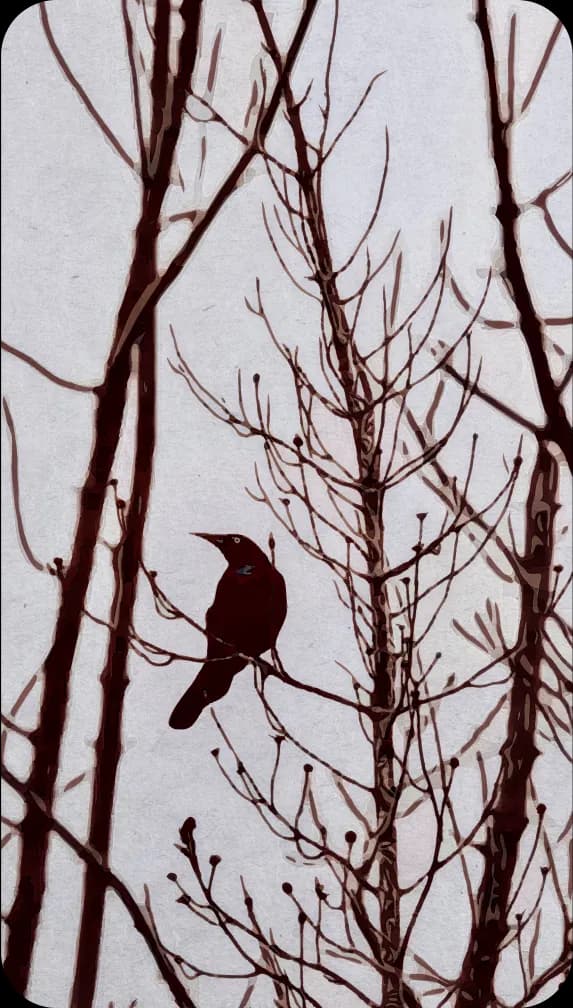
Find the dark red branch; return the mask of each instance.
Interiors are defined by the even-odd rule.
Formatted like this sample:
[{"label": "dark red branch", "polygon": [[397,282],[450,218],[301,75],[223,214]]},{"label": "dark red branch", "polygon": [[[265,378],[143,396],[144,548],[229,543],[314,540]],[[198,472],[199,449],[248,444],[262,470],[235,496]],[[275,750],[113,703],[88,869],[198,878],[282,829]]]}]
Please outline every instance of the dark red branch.
[{"label": "dark red branch", "polygon": [[141,292],[140,297],[125,318],[117,336],[112,359],[119,355],[126,344],[131,346],[142,336],[141,315],[145,310],[156,306],[162,296],[177,278],[219,212],[236,189],[250,163],[260,152],[274,120],[288,76],[294,67],[312,18],[318,0],[306,0],[305,6],[271,97],[261,117],[256,137],[237,162],[218,190],[207,210],[196,218],[192,232],[160,277]]},{"label": "dark red branch", "polygon": [[105,886],[115,892],[131,918],[135,928],[142,936],[155,962],[161,976],[168,986],[179,1008],[196,1008],[194,1003],[181,983],[175,972],[171,963],[165,954],[141,908],[124,882],[107,866],[101,864],[96,854],[88,847],[83,844],[51,814],[46,811],[41,802],[28,786],[20,781],[2,764],[1,773],[4,780],[29,804],[33,804],[41,817],[46,819],[49,830],[54,832],[85,864],[101,875],[105,882]]},{"label": "dark red branch", "polygon": [[492,154],[497,176],[499,191],[499,202],[496,212],[502,231],[502,244],[506,270],[506,278],[515,303],[523,336],[528,349],[540,397],[546,416],[545,434],[559,446],[571,471],[573,472],[573,432],[559,395],[559,390],[552,376],[544,343],[545,336],[542,322],[535,308],[522,264],[518,235],[519,208],[514,195],[511,178],[511,159],[508,138],[509,121],[503,121],[496,72],[496,62],[488,15],[487,0],[477,0],[476,21],[482,40],[489,95]]},{"label": "dark red branch", "polygon": [[[397,876],[397,852],[394,820],[388,815],[394,785],[393,774],[394,749],[390,724],[395,704],[393,659],[391,654],[388,606],[383,580],[384,560],[383,490],[380,484],[380,453],[375,431],[373,396],[368,378],[356,355],[352,329],[346,313],[347,300],[341,297],[332,257],[326,221],[319,188],[320,176],[311,166],[308,145],[301,117],[301,103],[295,100],[288,75],[284,87],[286,111],[293,139],[298,167],[298,182],[306,210],[305,216],[308,233],[309,254],[317,269],[314,276],[331,330],[337,377],[343,390],[352,434],[361,488],[360,495],[366,541],[372,623],[373,688],[369,698],[370,705],[382,714],[375,723],[373,736],[374,790],[378,839],[376,860],[379,892],[379,925],[373,925],[359,893],[353,899],[352,907],[356,921],[382,970],[383,1003],[390,1008],[402,1008],[403,1003],[416,1004],[416,998],[403,982],[398,956],[400,947],[400,897]],[[280,55],[267,15],[260,0],[251,0],[269,53],[279,77],[283,71]],[[367,284],[371,275],[367,258]]]},{"label": "dark red branch", "polygon": [[[139,347],[138,386],[138,419],[133,488],[123,536],[114,552],[113,563],[116,586],[112,609],[112,628],[109,639],[107,661],[101,676],[103,700],[99,732],[95,747],[95,767],[88,843],[91,849],[97,852],[104,867],[108,862],[117,773],[122,750],[121,739],[122,716],[125,693],[129,681],[127,671],[130,630],[136,598],[137,575],[140,563],[144,529],[151,485],[155,432],[155,342],[151,318],[149,331]],[[93,866],[87,865],[85,875],[82,914],[77,950],[76,968],[71,999],[71,1008],[87,1008],[93,1003],[105,906],[106,878]]]},{"label": "dark red branch", "polygon": [[28,782],[28,790],[40,800],[41,807],[29,801],[21,827],[21,853],[19,875],[15,898],[7,918],[8,934],[5,970],[12,985],[20,994],[26,990],[46,881],[46,865],[51,813],[69,693],[70,672],[76,647],[104,500],[122,420],[129,369],[129,357],[125,353],[115,362],[99,394],[94,426],[94,443],[86,480],[81,493],[79,514],[71,560],[61,578],[61,601],[52,644],[43,666],[44,686],[38,726],[33,735],[34,755]]},{"label": "dark red branch", "polygon": [[543,654],[543,627],[550,606],[554,533],[559,467],[550,447],[543,443],[539,447],[526,507],[526,537],[521,576],[521,612],[517,644],[510,662],[513,677],[506,740],[501,751],[501,777],[482,849],[485,864],[477,898],[476,920],[471,932],[460,978],[456,1008],[465,1008],[469,1004],[478,1008],[486,1008],[493,1003],[493,985],[502,945],[509,931],[508,916],[511,890],[522,836],[528,823],[527,796],[532,767],[538,754],[535,744],[536,720],[541,682],[540,671]]},{"label": "dark red branch", "polygon": [[64,76],[78,96],[85,109],[99,128],[104,137],[113,149],[130,169],[137,171],[134,161],[125,150],[109,126],[97,110],[83,87],[73,73],[54,37],[48,18],[46,4],[40,3],[40,16],[45,35],[51,50]]},{"label": "dark red branch", "polygon": [[18,454],[15,426],[7,400],[3,396],[3,409],[11,440],[11,470],[12,490],[17,531],[21,548],[28,562],[38,571],[44,571],[46,567],[35,556],[28,541],[23,518],[20,499]]},{"label": "dark red branch", "polygon": [[59,377],[39,363],[36,359],[27,354],[23,351],[11,345],[5,341],[1,341],[1,345],[2,349],[27,364],[55,385],[67,390],[91,394],[95,393],[97,389],[91,386],[82,385]]},{"label": "dark red branch", "polygon": [[[149,204],[138,227],[133,260],[126,291],[119,311],[113,349],[110,355],[103,384],[96,391],[98,399],[94,424],[94,441],[87,474],[80,498],[80,507],[71,560],[62,577],[61,600],[52,645],[44,663],[44,688],[38,728],[34,736],[35,753],[29,781],[30,790],[40,799],[47,813],[51,811],[68,701],[70,672],[76,648],[106,492],[123,418],[132,345],[144,335],[145,319],[180,273],[218,213],[236,188],[252,159],[260,152],[258,140],[243,154],[222,185],[190,236],[159,280],[150,284],[147,279],[145,256],[149,247],[150,221],[156,227]],[[49,820],[34,803],[29,803],[21,828],[21,861],[15,900],[7,918],[8,936],[5,966],[8,977],[18,991],[25,992],[28,982],[32,955],[45,888],[49,830]],[[294,67],[318,0],[307,0],[285,60],[285,71],[278,81],[260,124],[259,137],[262,141],[270,129],[279,104],[286,74]]]},{"label": "dark red branch", "polygon": [[[138,356],[137,430],[132,491],[121,539],[113,554],[115,585],[107,659],[101,678],[103,699],[99,732],[95,748],[95,766],[89,832],[89,845],[107,866],[118,768],[122,750],[121,731],[124,698],[128,683],[127,666],[145,524],[151,487],[155,434],[155,312],[153,308],[143,315],[144,336],[135,349]],[[150,149],[150,174],[144,177],[142,216],[148,226],[141,230],[141,282],[152,283],[156,275],[156,247],[159,230],[159,214],[169,182],[176,144],[180,132],[185,92],[194,70],[198,48],[201,5],[193,0],[183,0],[180,11],[184,26],[179,49],[179,64],[168,108],[168,62],[170,35],[170,0],[158,0],[155,22],[155,58],[152,82],[153,113]],[[88,865],[85,876],[82,913],[71,999],[71,1008],[91,1008],[94,999],[105,906],[106,885],[100,874]]]}]

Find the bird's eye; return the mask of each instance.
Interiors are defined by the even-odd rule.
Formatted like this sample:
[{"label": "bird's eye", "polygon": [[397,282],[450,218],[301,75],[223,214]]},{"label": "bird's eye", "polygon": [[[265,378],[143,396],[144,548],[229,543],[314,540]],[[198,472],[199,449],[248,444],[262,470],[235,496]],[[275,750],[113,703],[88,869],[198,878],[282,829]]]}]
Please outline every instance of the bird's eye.
[{"label": "bird's eye", "polygon": [[233,536],[233,542],[238,544],[239,542],[240,544],[241,539],[239,536]]}]

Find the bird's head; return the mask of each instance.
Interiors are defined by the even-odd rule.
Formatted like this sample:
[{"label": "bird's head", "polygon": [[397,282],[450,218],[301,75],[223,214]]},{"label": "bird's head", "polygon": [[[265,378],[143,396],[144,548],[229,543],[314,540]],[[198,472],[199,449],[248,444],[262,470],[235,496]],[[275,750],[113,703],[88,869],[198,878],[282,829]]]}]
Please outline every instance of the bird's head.
[{"label": "bird's head", "polygon": [[252,564],[263,559],[268,563],[268,559],[264,553],[254,542],[244,535],[232,534],[190,533],[209,542],[221,551],[230,566],[237,567],[247,564]]}]

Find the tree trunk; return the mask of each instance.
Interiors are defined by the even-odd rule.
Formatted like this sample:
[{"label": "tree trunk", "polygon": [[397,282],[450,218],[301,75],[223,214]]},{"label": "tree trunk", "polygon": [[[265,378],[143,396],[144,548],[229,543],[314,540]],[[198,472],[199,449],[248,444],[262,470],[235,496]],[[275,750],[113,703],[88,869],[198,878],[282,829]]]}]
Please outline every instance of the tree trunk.
[{"label": "tree trunk", "polygon": [[[88,842],[104,866],[108,866],[117,775],[122,749],[121,733],[124,698],[129,681],[127,668],[146,518],[151,488],[155,435],[156,384],[155,379],[156,319],[154,307],[149,307],[141,314],[140,325],[143,335],[135,351],[138,355],[137,427],[132,489],[122,534],[113,556],[115,584],[107,658],[101,677],[103,698],[99,733],[95,748],[95,766]],[[143,183],[141,224],[135,235],[145,286],[150,287],[157,279],[157,244],[160,228],[160,213],[170,180],[175,152],[181,128],[184,104],[195,66],[198,46],[200,3],[184,0],[181,7],[183,31],[179,47],[179,64],[170,93],[169,80],[169,49],[171,37],[171,14],[169,0],[159,0],[156,6],[154,30],[155,42],[151,88],[153,110]],[[106,888],[103,875],[88,864],[85,871],[82,911],[70,1008],[91,1008],[94,998],[105,908]]]},{"label": "tree trunk", "polygon": [[52,644],[43,666],[43,693],[38,725],[32,737],[34,750],[32,766],[28,781],[29,790],[41,800],[46,816],[33,803],[28,803],[20,828],[21,846],[19,877],[14,901],[6,920],[8,928],[7,951],[4,966],[8,978],[17,992],[24,994],[28,983],[33,952],[46,883],[46,866],[50,828],[49,819],[52,809],[69,693],[69,682],[92,566],[95,546],[106,492],[120,431],[130,366],[127,347],[109,369],[104,383],[98,392],[93,451],[81,496],[79,516],[71,559],[61,578],[61,601]]},{"label": "tree trunk", "polygon": [[502,230],[502,245],[505,262],[505,275],[518,313],[520,328],[529,352],[539,394],[546,416],[546,437],[555,441],[563,453],[571,472],[573,472],[573,433],[560,397],[560,393],[552,377],[546,352],[543,324],[536,311],[522,265],[518,237],[518,221],[520,213],[512,188],[510,150],[507,138],[507,129],[511,124],[502,120],[497,83],[495,56],[487,11],[487,0],[477,0],[476,22],[482,39],[489,96],[492,153],[499,185],[499,202],[496,212]]},{"label": "tree trunk", "polygon": [[[151,171],[142,163],[143,191],[142,207],[127,287],[118,314],[116,330],[103,385],[99,388],[92,455],[80,502],[80,510],[70,565],[62,575],[61,602],[52,645],[44,664],[44,688],[38,726],[33,736],[34,754],[28,787],[40,800],[49,816],[41,816],[33,803],[28,804],[21,826],[21,851],[19,877],[15,898],[7,918],[8,934],[5,968],[8,978],[18,992],[24,994],[28,984],[32,958],[46,882],[50,814],[52,809],[69,693],[69,682],[94,556],[106,491],[120,434],[130,371],[132,346],[143,336],[161,292],[159,286],[150,297],[150,282],[155,276],[155,253],[162,203],[169,184],[188,86],[193,72],[198,45],[201,1],[183,0],[180,11],[184,26],[179,47],[179,65],[173,88],[169,120],[159,138],[159,115],[154,116],[151,150],[155,155]],[[161,0],[157,8],[163,29],[156,37],[157,71],[162,89],[160,105],[154,93],[154,107],[160,112],[163,129],[163,102],[168,74],[167,49],[169,41],[169,2]],[[185,260],[179,257],[178,270]],[[163,288],[169,280],[163,277]]]},{"label": "tree trunk", "polygon": [[[152,467],[155,439],[155,340],[153,311],[144,338],[139,345],[137,442],[132,493],[121,539],[114,552],[115,594],[113,602],[107,660],[101,678],[103,700],[99,733],[95,747],[95,767],[88,844],[98,855],[104,867],[108,866],[117,773],[122,750],[121,733],[124,696],[129,682],[127,668],[129,652],[129,636],[133,618],[144,531],[152,479]],[[81,922],[77,948],[76,965],[70,1008],[90,1008],[94,998],[105,905],[106,877],[92,865],[88,864],[85,872]]]},{"label": "tree trunk", "polygon": [[[374,398],[366,375],[355,363],[351,330],[338,290],[323,211],[316,193],[298,106],[288,82],[285,86],[285,96],[298,162],[298,180],[306,203],[309,229],[317,266],[316,280],[329,322],[352,432],[359,478],[362,510],[364,521],[372,614],[372,643],[374,678],[370,699],[372,709],[377,712],[373,720],[373,747],[376,848],[368,860],[377,865],[379,893],[379,926],[373,925],[358,892],[353,899],[353,908],[357,922],[377,961],[383,969],[382,1000],[385,1008],[400,1008],[417,1003],[413,994],[404,988],[398,958],[400,950],[400,904],[397,874],[397,845],[393,814],[394,755],[391,725],[395,702],[393,657],[390,652],[386,593],[384,586],[384,531],[382,511],[383,493],[379,484],[380,451],[375,436],[374,406],[367,408]],[[358,394],[359,383],[365,394]]]},{"label": "tree trunk", "polygon": [[508,908],[521,839],[527,824],[527,791],[533,765],[538,753],[535,744],[536,720],[542,656],[542,633],[551,595],[552,560],[559,464],[548,446],[540,442],[526,507],[526,532],[521,581],[521,614],[516,647],[511,663],[513,679],[506,740],[501,751],[501,777],[497,798],[492,809],[482,850],[485,862],[477,899],[476,923],[471,933],[462,969],[456,1008],[487,1008],[493,1001],[495,972],[500,958],[500,947],[509,930]]}]

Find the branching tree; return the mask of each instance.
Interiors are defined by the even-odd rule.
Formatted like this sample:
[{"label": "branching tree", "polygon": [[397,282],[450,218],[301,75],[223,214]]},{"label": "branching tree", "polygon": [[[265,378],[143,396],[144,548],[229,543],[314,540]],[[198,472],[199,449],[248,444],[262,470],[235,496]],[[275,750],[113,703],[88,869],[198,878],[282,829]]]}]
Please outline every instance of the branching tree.
[{"label": "branching tree", "polygon": [[[21,843],[19,883],[7,920],[8,934],[5,969],[16,990],[26,992],[46,882],[46,867],[56,783],[69,699],[70,677],[94,563],[95,550],[125,410],[129,375],[135,366],[138,383],[138,415],[133,484],[118,543],[113,552],[115,595],[112,607],[108,656],[102,675],[103,703],[96,758],[89,845],[107,865],[117,769],[121,752],[121,715],[127,680],[128,629],[132,619],[151,476],[154,443],[155,369],[154,309],[159,300],[180,273],[216,215],[239,184],[249,163],[258,153],[275,115],[284,81],[279,78],[267,100],[266,91],[255,110],[253,135],[208,206],[186,214],[192,225],[189,236],[161,274],[156,266],[156,250],[161,231],[163,205],[175,173],[175,159],[197,54],[201,8],[200,0],[185,0],[174,10],[168,0],[157,0],[153,28],[146,22],[152,47],[151,101],[149,136],[146,141],[142,93],[147,68],[136,40],[127,2],[122,4],[127,50],[131,70],[139,152],[138,162],[130,157],[95,108],[71,70],[54,37],[45,4],[39,4],[43,28],[60,68],[109,143],[134,171],[141,183],[141,214],[135,233],[132,261],[103,381],[92,391],[96,398],[92,453],[80,499],[77,525],[69,564],[58,557],[50,571],[60,580],[60,606],[52,644],[43,666],[43,692],[38,724],[29,737],[34,750],[26,791],[41,801],[27,801],[25,816],[19,828]],[[107,883],[90,859],[86,863],[84,905],[72,1002],[85,1008],[93,1001]],[[307,0],[285,60],[286,72],[294,64],[317,2]],[[31,359],[26,360],[44,376],[70,387]],[[170,48],[178,36],[176,69],[170,66]],[[22,358],[28,357],[6,343],[2,347]],[[145,4],[140,13],[147,19]]]},{"label": "branching tree", "polygon": [[[571,635],[558,610],[570,581],[558,587],[560,564],[554,570],[554,521],[559,504],[558,449],[570,458],[570,427],[560,399],[571,370],[559,382],[549,375],[548,348],[524,278],[514,227],[515,213],[499,212],[507,268],[503,276],[513,296],[548,421],[540,429],[485,390],[471,376],[470,356],[464,375],[451,362],[461,342],[470,347],[471,327],[482,320],[492,274],[465,330],[458,339],[430,341],[443,299],[442,278],[449,274],[454,296],[468,309],[446,262],[451,226],[440,228],[443,247],[435,280],[403,323],[396,324],[402,258],[397,254],[390,291],[382,284],[384,336],[380,345],[363,349],[359,315],[369,285],[387,266],[395,246],[373,269],[366,244],[382,204],[390,147],[372,220],[348,259],[334,268],[322,183],[324,163],[360,110],[360,103],[341,132],[327,144],[331,99],[327,72],[321,136],[310,142],[302,123],[304,104],[285,86],[285,111],[292,133],[296,164],[279,170],[267,160],[267,171],[278,203],[262,215],[269,240],[289,281],[320,305],[319,363],[325,392],[300,362],[299,350],[282,342],[265,308],[258,278],[255,301],[246,306],[261,321],[292,373],[300,428],[291,445],[271,427],[271,400],[263,401],[258,374],[254,376],[255,414],[250,417],[240,377],[235,411],[206,388],[186,361],[174,336],[175,368],[206,408],[243,437],[261,437],[274,492],[283,495],[276,504],[257,472],[256,498],[270,507],[274,517],[306,552],[332,569],[341,600],[351,613],[357,649],[369,682],[367,688],[348,670],[356,696],[355,712],[373,751],[373,783],[350,779],[295,738],[264,693],[269,676],[347,707],[349,700],[295,681],[275,656],[275,667],[259,663],[258,692],[275,737],[276,757],[267,789],[245,767],[240,751],[214,715],[239,779],[221,762],[221,769],[233,789],[251,803],[277,836],[291,841],[308,861],[326,861],[340,889],[335,909],[345,917],[347,947],[337,946],[324,924],[333,905],[317,878],[314,913],[287,881],[282,888],[298,910],[299,950],[279,947],[256,914],[251,895],[245,890],[246,921],[227,911],[213,893],[217,856],[206,873],[197,852],[194,819],[182,827],[183,851],[200,886],[200,902],[180,885],[181,901],[224,931],[258,976],[269,976],[283,988],[277,1004],[321,1004],[314,979],[340,984],[365,1004],[381,1003],[325,967],[325,955],[358,960],[379,972],[383,1004],[417,1002],[401,972],[414,927],[439,869],[454,857],[462,859],[472,917],[467,954],[458,978],[449,980],[434,973],[415,975],[440,985],[446,1002],[492,1004],[495,972],[504,950],[516,946],[523,967],[523,935],[530,924],[528,966],[523,968],[523,1005],[569,964],[571,920],[543,824],[546,806],[537,800],[531,772],[538,750],[537,711],[541,713],[564,755],[557,728],[571,732],[563,642],[549,662],[557,681],[550,687],[543,677],[545,624],[554,618],[566,639]],[[490,791],[484,778],[483,812],[466,837],[459,832],[450,795],[460,754],[445,760],[434,706],[449,694],[511,681],[509,712],[498,774]],[[468,494],[476,449],[475,435],[462,491],[436,458],[456,431],[472,395],[534,435],[538,446],[525,507],[523,551],[517,548],[508,512],[522,457],[517,454],[506,484],[480,511],[469,504]],[[431,693],[427,677],[435,677],[440,655],[422,659],[420,647],[451,594],[454,577],[483,552],[492,569],[500,571],[488,550],[493,546],[503,556],[520,591],[520,616],[512,645],[507,643],[498,607],[487,600],[485,617],[476,612],[477,634],[454,620],[458,633],[487,655],[487,662],[465,682]],[[417,748],[422,775],[417,785],[431,803],[436,817],[433,862],[419,878],[420,895],[405,929],[400,925],[397,830],[405,782],[415,784],[409,765],[410,750]],[[390,490],[419,472],[447,506],[439,533],[424,542],[424,512],[412,557],[392,566],[384,552],[384,506]],[[301,799],[294,820],[282,812],[276,785],[287,742],[331,772],[359,828],[346,831],[346,852],[332,843],[311,784],[312,762],[304,765]],[[541,916],[539,906],[549,873],[563,917],[563,945],[554,962],[538,976],[534,967]],[[355,469],[342,465],[319,426],[327,413],[349,426],[355,453]],[[530,875],[541,836],[548,864],[541,864],[540,883],[530,913],[508,918]],[[454,421],[441,436],[435,436],[436,414],[444,392],[443,373],[455,379],[461,391]],[[431,406],[421,418],[407,401],[414,389],[435,377]],[[350,294],[340,294],[345,274],[363,248],[367,274]],[[471,845],[485,858],[481,881],[474,896],[464,857]],[[254,3],[270,56],[280,71],[280,57],[262,5]],[[416,625],[426,597],[445,584],[443,595],[420,634]],[[293,273],[285,240],[303,261],[306,281],[317,285],[317,296]],[[417,344],[412,334],[417,315],[429,301],[432,318]],[[443,576],[436,572],[435,554],[451,543],[451,565]],[[500,708],[497,703],[466,746],[481,761],[476,742]],[[440,759],[430,771],[424,749],[428,724]],[[448,817],[457,842],[453,853],[443,857],[444,825]],[[358,808],[354,789],[370,794],[374,822]],[[530,822],[534,829],[533,848],[520,864],[520,844]],[[516,206],[502,165],[496,160],[502,198]],[[184,617],[151,581],[156,598],[173,618]],[[430,348],[436,365],[416,376],[419,355]],[[479,545],[460,563],[460,539],[475,540],[480,529]],[[249,945],[255,938],[268,955],[256,962]],[[415,436],[420,454],[411,456],[403,428]],[[505,665],[504,678],[486,681],[480,677]],[[493,113],[494,153],[499,155],[499,123]],[[304,810],[310,815],[311,833],[300,830]],[[551,41],[534,79],[538,83],[551,47]],[[365,833],[361,858],[354,853],[361,831]],[[428,558],[434,579],[422,584]],[[388,599],[393,588],[399,607],[392,612]],[[397,444],[406,458],[394,467]],[[439,477],[438,488],[426,474],[428,469]],[[397,336],[407,344],[399,358]],[[347,552],[332,550],[337,539]],[[485,36],[486,62],[492,45]],[[482,33],[484,10],[477,17]],[[397,751],[396,734],[405,740]]]},{"label": "branching tree", "polygon": [[[559,728],[571,732],[571,716],[562,677],[566,667],[566,652],[552,641],[553,655],[547,664],[547,640],[553,640],[547,626],[555,612],[554,603],[569,588],[558,584],[562,568],[554,562],[555,523],[560,501],[559,459],[561,454],[573,472],[573,432],[562,398],[571,377],[571,364],[559,382],[550,367],[548,336],[526,278],[519,241],[519,213],[513,187],[510,146],[510,131],[533,99],[562,26],[556,24],[518,114],[515,72],[516,14],[511,17],[508,62],[507,112],[504,116],[498,84],[494,47],[486,0],[477,0],[476,20],[483,46],[491,124],[491,148],[499,189],[499,202],[496,212],[500,225],[504,265],[502,279],[516,308],[518,324],[530,358],[539,397],[545,412],[545,423],[537,433],[536,452],[525,509],[525,543],[519,558],[520,620],[511,662],[512,684],[506,741],[501,751],[502,776],[483,847],[485,864],[477,898],[478,911],[469,939],[456,1004],[458,1008],[469,1003],[484,1007],[492,1003],[496,970],[510,928],[509,913],[515,901],[516,867],[520,843],[528,824],[535,793],[531,774],[542,743],[538,736],[538,717],[546,723],[558,743]],[[563,973],[571,958],[572,922],[560,884],[554,879],[563,914],[563,942],[554,962],[541,977],[534,977],[530,959],[529,975],[523,974],[523,1004],[550,979]],[[531,202],[542,210],[552,239],[571,259],[573,252],[557,229],[547,205],[548,198],[572,177],[569,170]],[[546,805],[538,804],[537,840]],[[552,690],[545,681],[545,675],[556,676],[557,680]],[[535,916],[535,934],[539,932],[540,916]],[[523,917],[519,922],[519,940],[523,930]]]},{"label": "branching tree", "polygon": [[[556,25],[520,105],[516,80],[518,18],[510,20],[507,94],[502,94],[486,0],[476,0],[476,35],[484,61],[492,161],[498,195],[499,245],[481,276],[479,296],[467,295],[456,265],[456,214],[452,210],[436,223],[434,261],[429,279],[412,278],[403,234],[384,229],[395,148],[386,128],[377,188],[360,233],[339,226],[340,202],[332,177],[345,178],[344,151],[384,74],[376,74],[342,122],[333,81],[343,45],[339,0],[332,0],[333,28],[310,84],[293,74],[317,1],[304,2],[286,54],[281,21],[262,0],[246,2],[262,41],[243,122],[238,127],[218,104],[216,83],[224,29],[208,40],[200,30],[208,2],[157,0],[154,9],[122,0],[121,10],[133,97],[138,158],[132,158],[88,96],[59,47],[44,4],[39,5],[43,29],[58,65],[101,133],[138,180],[142,200],[132,259],[103,380],[95,389],[63,379],[10,343],[2,348],[66,391],[96,397],[93,443],[70,561],[42,562],[30,547],[20,502],[17,429],[5,399],[17,534],[27,561],[59,582],[60,604],[53,642],[44,664],[39,724],[29,732],[17,717],[38,676],[32,677],[2,720],[2,776],[26,804],[23,821],[4,816],[5,843],[20,835],[21,855],[16,896],[8,915],[7,976],[25,992],[44,898],[50,833],[62,840],[84,865],[84,889],[71,1006],[94,1005],[106,892],[115,892],[141,936],[176,1005],[201,1008],[205,980],[217,993],[226,986],[241,1008],[260,1000],[281,1008],[444,1006],[523,1008],[564,974],[571,960],[571,888],[563,873],[572,816],[552,811],[539,765],[567,759],[572,728],[568,653],[573,637],[566,610],[571,580],[564,571],[560,510],[567,499],[564,461],[571,471],[571,421],[564,401],[573,370],[555,336],[572,321],[539,308],[521,240],[520,218],[527,206],[542,214],[549,239],[568,257],[572,252],[550,202],[572,179],[568,170],[521,207],[513,175],[511,130],[534,100],[560,34]],[[257,157],[267,177],[260,225],[289,303],[305,314],[304,340],[274,306],[266,278],[253,269],[245,304],[254,331],[265,333],[284,381],[279,394],[262,367],[247,381],[239,369],[234,404],[205,378],[193,335],[171,325],[169,366],[220,428],[263,448],[249,497],[265,506],[275,528],[268,541],[272,562],[289,543],[331,580],[352,645],[334,654],[326,682],[287,645],[251,663],[266,758],[253,764],[220,707],[210,710],[219,744],[211,751],[225,792],[302,873],[270,880],[272,910],[257,896],[246,866],[232,899],[233,873],[195,807],[185,808],[177,848],[185,867],[167,876],[206,942],[190,953],[178,936],[162,939],[147,885],[141,906],[109,862],[130,655],[154,667],[197,666],[205,659],[139,625],[136,600],[153,601],[162,631],[177,626],[209,636],[142,554],[156,439],[157,306]],[[108,634],[87,843],[61,823],[54,812],[74,658],[83,620],[99,625]],[[541,423],[488,386],[479,334],[510,329],[519,332],[543,412]],[[106,505],[116,515],[117,541],[109,545],[114,593],[107,619],[92,611],[87,600]],[[462,950],[447,961],[429,955],[422,938],[455,889]],[[209,146],[218,132],[240,153],[208,201],[201,194]],[[131,379],[135,379],[135,431],[129,449],[131,486],[124,500],[115,474]],[[309,727],[320,713],[352,744],[351,766]],[[9,736],[29,742],[33,761],[25,782],[5,764]],[[188,222],[189,236],[161,270],[160,242],[171,223]],[[184,153],[189,131],[195,139],[193,206],[187,206]],[[546,909],[563,924],[560,948],[543,950]],[[501,425],[495,471],[480,426]],[[515,318],[499,320],[491,303],[500,289],[512,301]],[[498,981],[507,963],[514,977],[508,997]],[[210,935],[219,949],[214,966],[204,954]],[[198,82],[197,65],[209,53],[205,86]],[[451,729],[470,711],[467,734]],[[175,213],[169,199],[179,186],[182,200]],[[81,772],[60,788],[73,789],[86,775]]]}]

